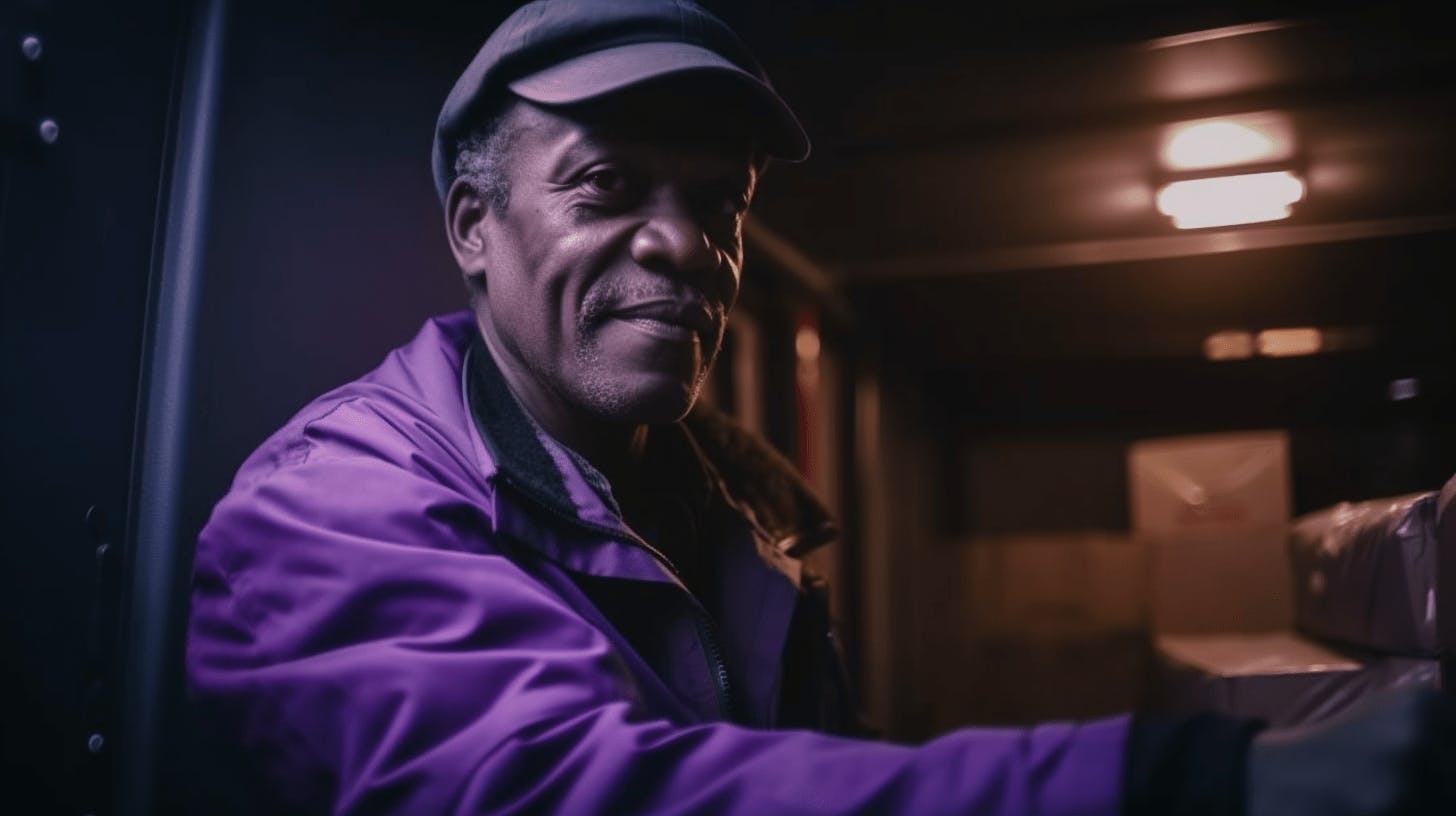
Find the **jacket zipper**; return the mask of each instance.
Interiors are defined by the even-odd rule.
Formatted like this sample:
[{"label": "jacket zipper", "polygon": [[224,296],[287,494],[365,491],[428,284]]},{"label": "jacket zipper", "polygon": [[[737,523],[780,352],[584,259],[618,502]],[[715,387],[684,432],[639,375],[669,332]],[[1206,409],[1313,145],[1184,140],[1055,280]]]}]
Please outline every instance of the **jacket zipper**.
[{"label": "jacket zipper", "polygon": [[720,709],[725,719],[731,722],[740,722],[731,692],[730,679],[727,671],[726,662],[723,658],[714,624],[710,616],[699,608],[697,617],[699,634],[704,646],[704,650],[715,685]]},{"label": "jacket zipper", "polygon": [[[717,695],[721,714],[727,721],[738,722],[728,671],[713,620],[696,596],[683,585],[682,590],[689,602],[695,618],[697,632],[704,648],[704,652]],[[630,531],[623,531],[592,523],[562,511],[537,498],[503,472],[500,477],[518,493],[546,512],[580,529],[605,535],[643,549],[681,581],[681,572],[666,555]]]}]

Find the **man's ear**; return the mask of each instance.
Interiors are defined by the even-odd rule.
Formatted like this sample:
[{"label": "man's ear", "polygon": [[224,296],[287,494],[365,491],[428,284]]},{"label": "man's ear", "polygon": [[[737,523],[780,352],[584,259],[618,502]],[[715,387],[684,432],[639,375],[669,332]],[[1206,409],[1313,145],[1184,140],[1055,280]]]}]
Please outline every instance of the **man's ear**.
[{"label": "man's ear", "polygon": [[486,246],[484,229],[489,207],[470,183],[462,179],[456,179],[448,191],[445,202],[445,213],[447,237],[452,252],[463,275],[478,285],[485,270],[485,252]]}]

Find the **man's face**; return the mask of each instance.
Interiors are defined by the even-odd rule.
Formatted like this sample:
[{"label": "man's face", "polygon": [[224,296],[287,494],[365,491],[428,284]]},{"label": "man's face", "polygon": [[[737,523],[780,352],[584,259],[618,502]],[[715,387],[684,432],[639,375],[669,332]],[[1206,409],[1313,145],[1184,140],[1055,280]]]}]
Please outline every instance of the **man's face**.
[{"label": "man's face", "polygon": [[748,143],[725,114],[717,121],[701,109],[685,119],[681,112],[641,95],[568,115],[519,102],[506,126],[517,129],[506,160],[510,191],[508,206],[485,211],[478,225],[484,285],[475,307],[478,319],[501,363],[527,373],[540,393],[558,401],[572,413],[615,424],[675,421],[690,408],[720,348],[727,315],[738,294],[742,261],[741,226],[757,178]]}]

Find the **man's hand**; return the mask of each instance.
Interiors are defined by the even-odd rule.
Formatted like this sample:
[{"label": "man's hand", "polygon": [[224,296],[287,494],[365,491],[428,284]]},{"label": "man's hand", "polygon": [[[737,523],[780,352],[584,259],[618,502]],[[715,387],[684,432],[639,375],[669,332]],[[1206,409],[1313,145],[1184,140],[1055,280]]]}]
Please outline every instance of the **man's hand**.
[{"label": "man's hand", "polygon": [[1267,731],[1255,738],[1248,755],[1247,816],[1374,816],[1378,814],[1456,814],[1456,712],[1450,702],[1428,687],[1407,687],[1385,692],[1332,720],[1309,727]]}]

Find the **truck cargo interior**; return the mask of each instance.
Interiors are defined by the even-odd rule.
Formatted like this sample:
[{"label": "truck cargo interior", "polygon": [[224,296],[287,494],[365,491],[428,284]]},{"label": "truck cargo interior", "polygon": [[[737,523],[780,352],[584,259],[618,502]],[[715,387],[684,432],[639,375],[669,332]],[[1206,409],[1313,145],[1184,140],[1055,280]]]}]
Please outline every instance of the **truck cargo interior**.
[{"label": "truck cargo interior", "polygon": [[[1439,3],[1066,1],[970,4],[899,0],[703,1],[749,43],[813,140],[807,162],[769,164],[744,229],[743,289],[703,396],[787,456],[839,520],[841,540],[809,557],[831,588],[831,611],[864,717],[891,741],[919,742],[967,725],[1021,725],[1139,711],[1215,710],[1286,726],[1320,722],[1384,687],[1449,684],[1456,612],[1456,52]],[[230,764],[190,712],[182,670],[194,543],[245,457],[307,401],[368,371],[432,316],[467,306],[430,177],[429,146],[440,102],[485,35],[520,3],[22,0],[0,5],[0,346],[4,353],[3,508],[4,799],[10,813],[229,813]]]}]

